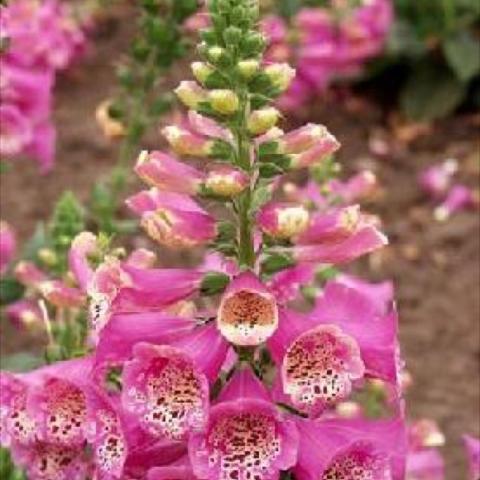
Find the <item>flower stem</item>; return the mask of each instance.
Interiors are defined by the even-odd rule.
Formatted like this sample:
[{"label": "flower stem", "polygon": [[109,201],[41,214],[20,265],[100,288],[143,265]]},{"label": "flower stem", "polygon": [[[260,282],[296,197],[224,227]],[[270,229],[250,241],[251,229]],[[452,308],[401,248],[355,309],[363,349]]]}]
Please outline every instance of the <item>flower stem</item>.
[{"label": "flower stem", "polygon": [[254,244],[252,228],[252,220],[250,216],[252,196],[252,169],[250,151],[250,138],[247,129],[247,116],[250,110],[250,104],[247,92],[242,90],[239,95],[241,107],[239,113],[238,122],[238,126],[235,130],[236,141],[237,145],[237,161],[240,167],[249,172],[251,177],[250,186],[240,197],[237,202],[239,238],[239,264],[244,267],[253,268],[255,263],[255,259]]}]

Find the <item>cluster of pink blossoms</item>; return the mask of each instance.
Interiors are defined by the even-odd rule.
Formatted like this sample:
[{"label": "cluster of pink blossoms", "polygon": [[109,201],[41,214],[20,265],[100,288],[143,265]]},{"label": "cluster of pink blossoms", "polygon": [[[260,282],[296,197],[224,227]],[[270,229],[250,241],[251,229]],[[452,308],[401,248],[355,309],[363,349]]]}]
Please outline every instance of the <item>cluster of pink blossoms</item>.
[{"label": "cluster of pink blossoms", "polygon": [[33,157],[38,161],[43,171],[48,171],[53,165],[55,150],[55,129],[51,119],[52,95],[56,72],[67,68],[71,63],[84,49],[85,41],[84,34],[67,4],[54,0],[12,0],[8,5],[0,7],[0,30],[2,49],[0,68],[2,72],[0,86],[0,120],[2,127],[0,139],[0,154],[2,158],[11,159],[21,155]]},{"label": "cluster of pink blossoms", "polygon": [[356,76],[361,72],[366,62],[381,53],[393,21],[393,8],[391,0],[362,0],[356,3],[349,0],[332,0],[329,7],[320,7],[302,8],[293,18],[291,28],[281,17],[273,15],[263,20],[262,27],[270,42],[265,59],[276,62],[289,61],[295,65],[298,74],[288,90],[280,99],[279,103],[282,108],[292,111],[304,105],[312,96],[325,90],[335,79]]},{"label": "cluster of pink blossoms", "polygon": [[[172,152],[141,152],[135,170],[149,188],[126,200],[149,236],[165,248],[183,251],[206,245],[210,251],[199,266],[192,268],[155,268],[156,254],[138,249],[125,258],[105,251],[99,238],[86,231],[75,238],[69,254],[70,283],[38,277],[32,285],[55,307],[89,311],[88,352],[82,357],[55,363],[25,374],[0,373],[0,420],[2,445],[9,447],[15,462],[27,471],[30,480],[274,480],[287,471],[299,480],[405,480],[408,448],[401,380],[402,365],[397,336],[397,318],[390,284],[371,285],[343,274],[321,286],[312,305],[303,303],[302,287],[311,284],[319,267],[345,264],[382,247],[386,242],[376,219],[361,212],[355,200],[372,188],[373,176],[363,173],[346,182],[329,182],[330,198],[323,192],[289,186],[288,202],[271,201],[271,195],[280,191],[282,173],[323,163],[340,145],[324,126],[310,124],[286,134],[275,125],[281,115],[264,100],[284,92],[293,72],[283,64],[262,68],[263,37],[255,31],[257,11],[250,0],[212,0],[210,7],[214,26],[206,31],[199,49],[204,61],[191,65],[196,81],[182,82],[175,93],[190,109],[187,125],[170,125],[163,130]],[[385,417],[372,419],[358,407],[354,415],[345,413],[353,395],[373,384],[385,394]],[[225,206],[229,213],[224,221],[207,209],[211,203]],[[25,283],[36,275],[24,265],[15,272]],[[197,158],[197,166],[181,162],[179,156]]]},{"label": "cluster of pink blossoms", "polygon": [[434,211],[434,216],[437,221],[444,221],[451,217],[451,215],[457,212],[478,207],[478,194],[466,185],[459,183],[453,183],[455,175],[458,169],[457,161],[454,159],[448,159],[443,162],[429,166],[420,173],[418,180],[419,185],[422,189],[437,205]]}]

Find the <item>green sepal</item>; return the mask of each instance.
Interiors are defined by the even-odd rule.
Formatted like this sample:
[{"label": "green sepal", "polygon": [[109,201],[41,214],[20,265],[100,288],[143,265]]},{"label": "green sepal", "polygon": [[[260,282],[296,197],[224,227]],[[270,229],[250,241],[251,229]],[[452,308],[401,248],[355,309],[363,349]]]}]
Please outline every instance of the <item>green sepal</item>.
[{"label": "green sepal", "polygon": [[210,296],[218,294],[223,292],[228,285],[230,281],[230,277],[224,273],[218,272],[208,272],[203,278],[201,283],[200,290],[201,294],[205,296]]}]

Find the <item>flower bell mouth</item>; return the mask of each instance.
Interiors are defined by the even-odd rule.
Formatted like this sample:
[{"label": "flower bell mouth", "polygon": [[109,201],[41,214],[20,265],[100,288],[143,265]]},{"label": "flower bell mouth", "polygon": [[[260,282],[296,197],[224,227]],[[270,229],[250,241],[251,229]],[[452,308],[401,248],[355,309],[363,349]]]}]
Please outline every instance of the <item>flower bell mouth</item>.
[{"label": "flower bell mouth", "polygon": [[221,332],[229,341],[237,345],[246,346],[250,346],[257,345],[266,341],[274,332],[278,325],[278,312],[276,303],[273,296],[247,289],[242,289],[224,297],[220,306],[218,318],[218,325]]},{"label": "flower bell mouth", "polygon": [[208,391],[207,380],[195,367],[190,359],[176,350],[166,346],[158,347],[148,344],[136,344],[134,360],[126,364],[123,376],[125,388],[122,401],[125,408],[132,413],[139,415],[141,426],[152,435],[177,440],[183,440],[189,431],[201,429],[206,421],[208,397]]},{"label": "flower bell mouth", "polygon": [[373,479],[392,480],[392,473],[388,459],[386,456],[373,451],[371,446],[367,443],[358,442],[348,449],[347,451],[336,456],[332,462],[322,475],[321,480],[368,480]]},{"label": "flower bell mouth", "polygon": [[303,410],[313,413],[323,410],[324,407],[334,404],[347,397],[350,393],[352,380],[362,378],[364,371],[364,364],[360,357],[360,351],[358,345],[354,339],[342,333],[340,329],[333,325],[324,325],[308,331],[300,335],[293,343],[288,350],[283,361],[282,370],[282,377],[285,393],[290,395],[295,405]]},{"label": "flower bell mouth", "polygon": [[[245,480],[250,478],[259,479],[263,478],[264,471],[270,468],[272,464],[281,452],[281,440],[276,431],[276,423],[274,419],[259,412],[244,412],[218,419],[209,432],[207,443],[210,447],[209,463],[213,466],[221,466],[226,478]],[[252,472],[244,472],[248,467]]]}]

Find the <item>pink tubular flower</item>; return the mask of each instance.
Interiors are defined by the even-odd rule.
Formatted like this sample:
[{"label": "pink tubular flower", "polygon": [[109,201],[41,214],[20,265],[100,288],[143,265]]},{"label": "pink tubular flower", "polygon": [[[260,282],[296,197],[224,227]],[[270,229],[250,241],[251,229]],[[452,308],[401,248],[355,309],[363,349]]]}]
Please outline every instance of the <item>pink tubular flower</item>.
[{"label": "pink tubular flower", "polygon": [[262,343],[274,333],[278,325],[278,310],[275,298],[265,285],[251,272],[243,272],[234,278],[223,295],[217,314],[217,325],[223,336],[236,345],[250,346]]},{"label": "pink tubular flower", "polygon": [[249,186],[250,182],[250,178],[245,172],[227,165],[214,165],[209,170],[206,176],[204,186],[205,192],[221,197],[229,198],[239,194]]},{"label": "pink tubular flower", "polygon": [[434,216],[437,221],[446,221],[453,213],[471,208],[477,204],[478,200],[472,190],[468,187],[464,185],[454,185],[445,199],[434,211]]},{"label": "pink tubular flower", "polygon": [[28,120],[16,106],[10,105],[0,105],[0,122],[2,126],[2,129],[0,137],[0,154],[6,157],[10,157],[18,155],[32,142],[33,132]]},{"label": "pink tubular flower", "polygon": [[201,430],[205,424],[208,413],[209,399],[209,391],[208,380],[197,364],[180,350],[166,345],[160,346],[144,343],[137,343],[133,349],[133,359],[125,363],[122,376],[123,384],[122,402],[126,411],[136,416],[141,426],[152,435],[169,438],[173,440],[181,440],[186,438],[189,432]]},{"label": "pink tubular flower", "polygon": [[463,440],[466,451],[469,464],[469,480],[474,480],[479,478],[480,474],[480,440],[476,438],[469,435],[464,435]]},{"label": "pink tubular flower", "polygon": [[282,309],[279,328],[269,341],[270,351],[280,370],[279,380],[284,394],[288,396],[289,400],[296,408],[313,416],[318,416],[324,409],[345,399],[350,395],[354,381],[361,379],[366,375],[386,380],[393,385],[397,385],[396,346],[396,318],[394,312],[380,317],[374,304],[358,292],[339,284],[329,283],[322,296],[318,299],[314,310],[306,315]]},{"label": "pink tubular flower", "polygon": [[232,478],[243,480],[254,478],[261,480],[278,478],[280,470],[285,470],[293,466],[297,460],[298,435],[294,423],[284,418],[270,401],[268,392],[250,370],[238,371],[220,395],[218,403],[211,409],[208,424],[203,432],[191,434],[189,442],[189,453],[194,473],[197,477],[213,480]]},{"label": "pink tubular flower", "polygon": [[433,198],[436,199],[443,197],[449,189],[454,174],[457,172],[458,168],[457,161],[453,159],[449,159],[439,164],[433,165],[422,170],[418,178],[418,181],[422,189]]},{"label": "pink tubular flower", "polygon": [[445,468],[444,461],[440,453],[435,449],[421,449],[421,450],[409,452],[407,459],[406,472],[408,480],[445,480]]},{"label": "pink tubular flower", "polygon": [[48,280],[48,276],[41,270],[32,262],[26,261],[21,261],[16,264],[14,271],[14,275],[17,280],[26,287],[30,287],[38,289],[41,283]]},{"label": "pink tubular flower", "polygon": [[301,168],[310,166],[321,162],[340,148],[340,144],[334,136],[325,129],[323,129],[321,137],[317,139],[314,145],[310,148],[300,153],[290,155],[291,161],[291,168]]},{"label": "pink tubular flower", "polygon": [[310,218],[309,213],[303,206],[294,204],[275,202],[270,202],[264,205],[257,215],[257,222],[262,231],[275,238],[289,239],[302,234],[308,226]]},{"label": "pink tubular flower", "polygon": [[184,128],[176,126],[167,126],[161,131],[174,151],[178,154],[188,155],[202,157],[206,157],[212,154],[215,143],[213,140],[190,131]]},{"label": "pink tubular flower", "polygon": [[45,281],[39,284],[39,290],[48,302],[60,308],[79,308],[86,303],[86,295],[79,289],[65,285],[65,283],[59,280],[48,280],[50,281]]},{"label": "pink tubular flower", "polygon": [[16,465],[24,469],[30,480],[83,480],[88,474],[91,469],[90,462],[83,448],[79,448],[36,442],[33,446],[26,446],[17,444],[11,449],[12,457]]},{"label": "pink tubular flower", "polygon": [[299,459],[294,471],[295,476],[300,480],[307,480],[318,479],[323,480],[356,478],[350,476],[355,473],[359,478],[405,480],[405,466],[406,444],[404,423],[402,419],[389,420],[335,419],[311,421],[301,420],[297,421],[300,437]]},{"label": "pink tubular flower", "polygon": [[348,287],[356,290],[375,304],[379,313],[384,314],[390,309],[393,301],[394,295],[393,283],[390,281],[386,281],[378,283],[372,283],[361,280],[360,278],[345,274],[341,274],[335,278],[335,281]]},{"label": "pink tubular flower", "polygon": [[194,195],[198,193],[201,185],[205,179],[205,175],[196,169],[168,155],[158,151],[150,153],[143,151],[138,158],[135,171],[140,178],[149,185],[160,189],[188,195]]},{"label": "pink tubular flower", "polygon": [[313,148],[321,144],[327,151],[327,147],[331,148],[338,143],[329,132],[325,126],[316,124],[309,123],[304,126],[290,132],[281,137],[277,140],[279,153],[290,154],[300,154]]},{"label": "pink tubular flower", "polygon": [[141,216],[141,224],[150,236],[159,243],[171,248],[189,248],[207,243],[215,237],[216,233],[215,221],[213,217],[204,210],[189,197],[171,192],[161,192],[154,189],[140,193],[128,199],[127,204],[132,211]]},{"label": "pink tubular flower", "polygon": [[5,309],[6,317],[11,321],[14,326],[20,330],[31,330],[36,331],[42,324],[42,314],[38,305],[33,301],[25,299],[22,299],[8,305]]},{"label": "pink tubular flower", "polygon": [[366,218],[358,215],[358,210],[355,206],[334,212],[332,216],[327,215],[323,217],[319,215],[311,230],[307,230],[304,237],[300,236],[292,250],[293,258],[298,262],[314,262],[326,264],[340,264],[347,263],[384,246],[388,243],[388,239]]},{"label": "pink tubular flower", "polygon": [[0,276],[4,274],[8,268],[15,254],[16,248],[16,238],[15,233],[11,226],[4,221],[0,221]]},{"label": "pink tubular flower", "polygon": [[88,431],[88,439],[92,447],[95,461],[96,473],[98,480],[121,479],[128,453],[128,448],[127,439],[125,435],[126,427],[123,420],[118,412],[120,408],[117,398],[109,396],[101,390],[92,388],[89,391],[87,399],[88,407],[88,419],[87,423]]},{"label": "pink tubular flower", "polygon": [[289,268],[283,270],[273,276],[269,284],[269,288],[274,294],[278,302],[283,304],[293,300],[297,297],[300,287],[307,285],[314,280],[314,269],[312,265],[304,264]]},{"label": "pink tubular flower", "polygon": [[21,0],[12,3],[2,10],[2,28],[4,32],[11,40],[8,50],[8,55],[18,64],[29,68],[38,67],[56,70],[65,69],[80,52],[85,40],[84,36],[80,28],[74,21],[72,13],[67,6],[54,0],[48,0],[40,3],[33,0]]}]

